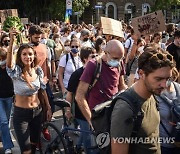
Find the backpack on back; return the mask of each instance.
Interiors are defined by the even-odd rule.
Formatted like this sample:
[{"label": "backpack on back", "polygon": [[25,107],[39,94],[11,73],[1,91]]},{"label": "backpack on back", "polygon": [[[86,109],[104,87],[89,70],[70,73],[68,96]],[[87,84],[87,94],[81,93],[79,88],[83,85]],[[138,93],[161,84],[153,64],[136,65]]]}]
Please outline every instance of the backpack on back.
[{"label": "backpack on back", "polygon": [[97,136],[96,141],[100,150],[100,153],[105,154],[109,154],[111,150],[110,135],[111,119],[111,115],[115,104],[118,99],[124,100],[127,104],[128,103],[133,112],[133,118],[134,124],[133,131],[131,135],[132,137],[136,136],[141,126],[142,120],[144,116],[142,110],[141,112],[141,107],[140,103],[136,100],[126,91],[123,92],[112,97],[113,98],[103,103],[96,105],[92,111],[92,120],[91,118],[92,123],[96,136]]},{"label": "backpack on back", "polygon": [[[160,123],[163,128],[170,138],[171,137],[175,137],[175,142],[179,142],[180,143],[180,85],[178,83],[174,82],[173,83],[173,84],[175,88],[177,98],[170,103],[167,99],[161,96],[156,96],[159,97],[169,106],[171,114],[171,119],[170,123],[171,123],[173,127],[172,132],[169,132],[166,128],[166,127],[161,120]],[[179,144],[176,146],[180,147],[180,144]]]}]

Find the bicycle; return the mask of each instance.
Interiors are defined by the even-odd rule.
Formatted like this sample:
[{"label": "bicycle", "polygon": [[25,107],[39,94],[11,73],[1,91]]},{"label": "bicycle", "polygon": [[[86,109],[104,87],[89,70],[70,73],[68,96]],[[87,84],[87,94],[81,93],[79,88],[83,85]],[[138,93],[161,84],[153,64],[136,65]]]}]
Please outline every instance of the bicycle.
[{"label": "bicycle", "polygon": [[[50,134],[51,134],[51,138],[50,141],[45,142],[41,142],[41,144],[45,144],[43,149],[43,145],[40,149],[40,153],[45,154],[80,154],[76,149],[75,145],[73,140],[69,134],[69,132],[83,132],[85,133],[94,135],[93,131],[87,131],[79,129],[74,128],[70,128],[67,123],[67,120],[65,114],[65,107],[71,107],[71,104],[67,101],[65,99],[61,99],[57,98],[59,99],[54,100],[54,104],[59,107],[62,111],[63,123],[63,129],[62,127],[60,131],[54,124],[50,122],[45,123],[44,126],[48,129]],[[91,146],[93,147],[88,147],[88,149],[97,149],[97,146]]]}]

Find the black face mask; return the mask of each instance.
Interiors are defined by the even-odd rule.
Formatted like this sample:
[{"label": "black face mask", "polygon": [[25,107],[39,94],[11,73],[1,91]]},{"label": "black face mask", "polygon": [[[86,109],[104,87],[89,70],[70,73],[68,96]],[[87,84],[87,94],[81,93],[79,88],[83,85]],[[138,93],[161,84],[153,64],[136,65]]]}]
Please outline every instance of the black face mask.
[{"label": "black face mask", "polygon": [[84,38],[83,40],[84,42],[88,41],[88,38]]},{"label": "black face mask", "polygon": [[3,44],[5,46],[9,46],[9,40],[5,40]]}]

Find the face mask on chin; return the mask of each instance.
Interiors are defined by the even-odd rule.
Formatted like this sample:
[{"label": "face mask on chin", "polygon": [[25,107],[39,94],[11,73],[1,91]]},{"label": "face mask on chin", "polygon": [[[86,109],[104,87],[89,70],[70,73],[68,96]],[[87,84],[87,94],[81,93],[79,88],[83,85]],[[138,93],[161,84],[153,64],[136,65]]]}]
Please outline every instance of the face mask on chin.
[{"label": "face mask on chin", "polygon": [[4,61],[0,61],[0,66],[2,66],[6,64],[6,60],[2,60]]}]

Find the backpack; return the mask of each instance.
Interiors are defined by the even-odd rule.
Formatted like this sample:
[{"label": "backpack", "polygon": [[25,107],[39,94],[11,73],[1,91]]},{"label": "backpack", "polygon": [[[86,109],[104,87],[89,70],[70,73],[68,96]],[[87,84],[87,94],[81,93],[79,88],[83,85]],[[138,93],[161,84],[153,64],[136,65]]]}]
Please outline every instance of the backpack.
[{"label": "backpack", "polygon": [[175,142],[180,142],[180,85],[178,83],[174,82],[173,82],[175,89],[177,97],[177,99],[173,100],[173,102],[172,103],[168,101],[169,100],[164,97],[160,96],[155,96],[160,98],[169,106],[171,113],[171,120],[170,122],[173,126],[172,132],[169,132],[166,128],[166,127],[161,120],[160,123],[163,128],[170,138],[171,137],[175,137]]},{"label": "backpack", "polygon": [[103,103],[97,105],[93,108],[92,113],[92,117],[91,119],[92,123],[96,136],[96,141],[101,153],[103,154],[107,154],[111,153],[110,133],[111,121],[111,116],[114,106],[118,99],[124,100],[125,102],[129,104],[133,112],[133,117],[134,125],[133,130],[131,135],[132,137],[136,137],[139,130],[141,126],[142,120],[144,116],[143,112],[141,110],[141,106],[139,102],[138,104],[138,100],[136,100],[126,91],[119,93],[115,95],[109,100]]},{"label": "backpack", "polygon": [[[101,74],[102,68],[102,59],[100,58],[95,57],[96,62],[96,66],[92,79],[90,84],[88,88],[88,93],[89,93],[91,89],[95,86],[96,83],[99,79]],[[120,73],[120,65],[118,68],[118,69]]]}]

